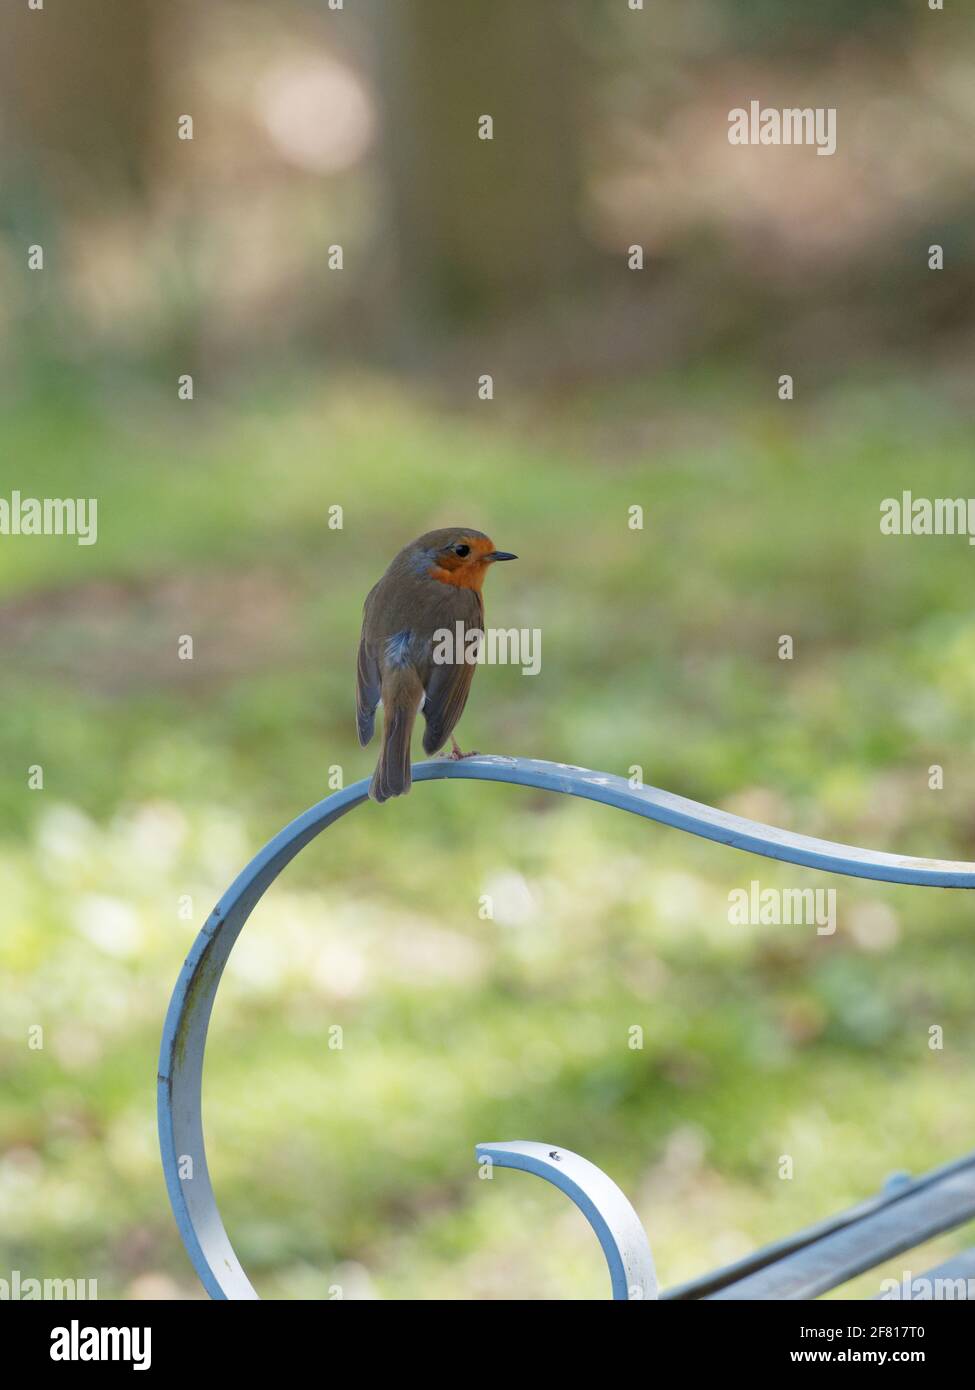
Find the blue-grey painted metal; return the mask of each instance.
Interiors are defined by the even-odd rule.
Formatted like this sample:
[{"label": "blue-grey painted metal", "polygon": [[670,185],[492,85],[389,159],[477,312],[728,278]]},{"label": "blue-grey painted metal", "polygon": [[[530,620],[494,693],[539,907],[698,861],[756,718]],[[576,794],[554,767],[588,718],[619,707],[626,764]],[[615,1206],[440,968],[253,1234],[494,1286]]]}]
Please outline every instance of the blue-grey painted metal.
[{"label": "blue-grey painted metal", "polygon": [[[302,848],[334,822],[368,799],[367,779],[339,791],[305,812],[270,841],[241,873],[212,912],[193,945],[176,984],[164,1025],[158,1077],[158,1108],[161,1150],[167,1186],[181,1237],[206,1290],[215,1298],[252,1298],[257,1297],[234,1252],[219,1215],[207,1167],[202,1129],[201,1088],[206,1035],[216,991],[229,954],[246,920],[268,887]],[[821,870],[906,884],[975,888],[975,864],[906,857],[827,842],[757,823],[649,786],[633,787],[625,778],[567,765],[534,760],[481,756],[456,761],[440,759],[414,765],[413,783],[441,780],[504,782],[589,799],[743,850]],[[396,814],[389,808],[376,808],[376,814]]]},{"label": "blue-grey painted metal", "polygon": [[942,1177],[928,1176],[895,1200],[884,1204],[853,1223],[808,1244],[772,1264],[705,1296],[709,1300],[789,1301],[811,1299],[837,1287],[897,1255],[975,1218],[975,1160],[970,1156]]},{"label": "blue-grey painted metal", "polygon": [[[718,1296],[722,1292],[745,1286],[745,1281],[762,1271],[770,1271],[782,1288],[790,1276],[792,1257],[814,1245],[832,1252],[824,1267],[837,1283],[843,1282],[843,1269],[835,1254],[836,1246],[824,1246],[825,1239],[845,1230],[856,1228],[852,1249],[868,1256],[865,1268],[873,1267],[868,1255],[874,1240],[874,1229],[864,1220],[881,1211],[889,1211],[909,1196],[916,1197],[935,1189],[944,1190],[944,1181],[960,1177],[967,1183],[975,1172],[975,1153],[969,1153],[916,1177],[904,1172],[893,1173],[885,1182],[881,1191],[823,1220],[758,1249],[728,1265],[705,1273],[683,1284],[670,1287],[660,1295],[663,1300],[696,1300]],[[895,1211],[892,1225],[885,1229],[899,1232],[905,1250],[922,1241],[929,1216],[928,1209],[915,1205],[902,1205]],[[952,1218],[944,1229],[965,1222],[965,1203],[958,1201],[957,1189],[949,1189],[949,1206],[939,1208]]]},{"label": "blue-grey painted metal", "polygon": [[589,1221],[601,1244],[609,1269],[613,1300],[632,1300],[657,1299],[657,1282],[649,1240],[637,1214],[621,1189],[599,1168],[583,1157],[567,1149],[532,1141],[511,1141],[477,1145],[475,1152],[480,1163],[489,1158],[493,1165],[526,1171],[547,1180],[567,1195]]}]

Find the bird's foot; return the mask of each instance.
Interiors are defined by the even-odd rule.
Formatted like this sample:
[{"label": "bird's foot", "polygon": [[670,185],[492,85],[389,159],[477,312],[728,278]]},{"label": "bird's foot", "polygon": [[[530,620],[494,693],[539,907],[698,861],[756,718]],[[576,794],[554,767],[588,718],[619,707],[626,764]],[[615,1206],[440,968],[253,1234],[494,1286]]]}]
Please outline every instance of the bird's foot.
[{"label": "bird's foot", "polygon": [[451,737],[451,752],[447,755],[450,760],[462,760],[470,757],[479,756],[478,750],[473,750],[467,754],[462,751],[455,738]]}]

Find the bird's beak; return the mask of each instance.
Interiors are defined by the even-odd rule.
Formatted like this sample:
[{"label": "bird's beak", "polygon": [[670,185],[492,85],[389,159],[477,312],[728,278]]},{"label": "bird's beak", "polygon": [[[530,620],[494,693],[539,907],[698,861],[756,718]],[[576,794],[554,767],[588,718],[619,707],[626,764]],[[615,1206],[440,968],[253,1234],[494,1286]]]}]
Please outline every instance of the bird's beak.
[{"label": "bird's beak", "polygon": [[486,559],[490,561],[505,561],[514,560],[519,557],[511,552],[495,551],[487,554]]}]

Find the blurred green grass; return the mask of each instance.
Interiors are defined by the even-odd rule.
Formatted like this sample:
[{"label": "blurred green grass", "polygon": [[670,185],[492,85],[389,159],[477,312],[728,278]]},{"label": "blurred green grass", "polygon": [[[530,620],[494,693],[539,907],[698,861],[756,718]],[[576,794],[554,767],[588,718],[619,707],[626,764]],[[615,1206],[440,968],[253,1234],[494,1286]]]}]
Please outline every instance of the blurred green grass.
[{"label": "blurred green grass", "polygon": [[[352,725],[352,671],[362,598],[400,544],[435,524],[472,524],[523,557],[488,582],[488,621],[542,629],[542,674],[484,668],[459,732],[466,747],[571,761],[624,774],[639,763],[646,781],[792,828],[906,853],[975,859],[971,712],[975,675],[970,548],[963,538],[883,538],[878,505],[886,495],[969,495],[971,414],[953,383],[892,373],[784,405],[753,375],[704,370],[566,398],[455,409],[377,376],[262,383],[249,394],[181,405],[117,389],[23,399],[5,413],[12,486],[35,495],[99,497],[99,545],[85,549],[58,538],[5,538],[0,550],[2,672],[0,892],[6,905],[0,957],[7,995],[0,1055],[0,1264],[33,1275],[98,1277],[100,1296],[198,1292],[169,1216],[154,1138],[154,1073],[163,1012],[184,955],[210,906],[263,841],[327,789],[332,764],[350,781],[370,772],[375,749],[359,750]],[[872,1192],[892,1169],[924,1169],[970,1146],[970,1122],[960,1104],[972,1051],[970,909],[964,895],[823,879],[606,812],[509,789],[437,785],[348,819],[304,853],[259,908],[233,955],[212,1025],[205,1093],[210,1165],[232,1239],[262,1293],[450,1297],[604,1296],[596,1242],[556,1195],[507,1173],[479,1183],[471,1152],[475,1141],[529,1136],[576,1148],[607,1169],[634,1199],[651,1235],[663,1284],[674,1283]],[[799,927],[729,927],[726,894],[756,877],[765,885],[836,887],[840,927],[832,939]],[[26,767],[44,766],[44,792],[26,790]],[[776,658],[781,633],[796,638],[795,661]],[[176,659],[180,634],[194,635],[194,661]],[[27,1050],[27,1028],[44,1025],[45,1049]],[[495,897],[495,921],[478,919],[480,894]],[[945,790],[927,790],[932,763],[945,767]],[[632,504],[645,507],[645,530],[627,529]],[[928,1050],[930,1026],[945,1028],[944,1051]],[[330,505],[344,507],[344,529],[327,529]],[[793,1181],[777,1177],[784,1153],[796,1160]],[[646,1030],[643,1050],[627,1046],[633,1024]],[[331,1025],[344,1028],[344,1049],[328,1048]]]}]

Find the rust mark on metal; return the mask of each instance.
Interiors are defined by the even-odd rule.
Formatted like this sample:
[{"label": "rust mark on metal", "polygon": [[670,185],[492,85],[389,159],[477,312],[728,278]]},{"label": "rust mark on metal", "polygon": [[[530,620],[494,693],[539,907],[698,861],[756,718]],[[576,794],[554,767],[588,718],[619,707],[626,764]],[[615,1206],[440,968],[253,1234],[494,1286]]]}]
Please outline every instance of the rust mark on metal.
[{"label": "rust mark on metal", "polygon": [[187,989],[178,1031],[174,1039],[173,1058],[175,1067],[181,1068],[185,1063],[186,1047],[195,1018],[197,1008],[201,1000],[212,1002],[212,998],[209,994],[209,986],[218,973],[214,959],[211,941],[203,951],[194,971]]}]

